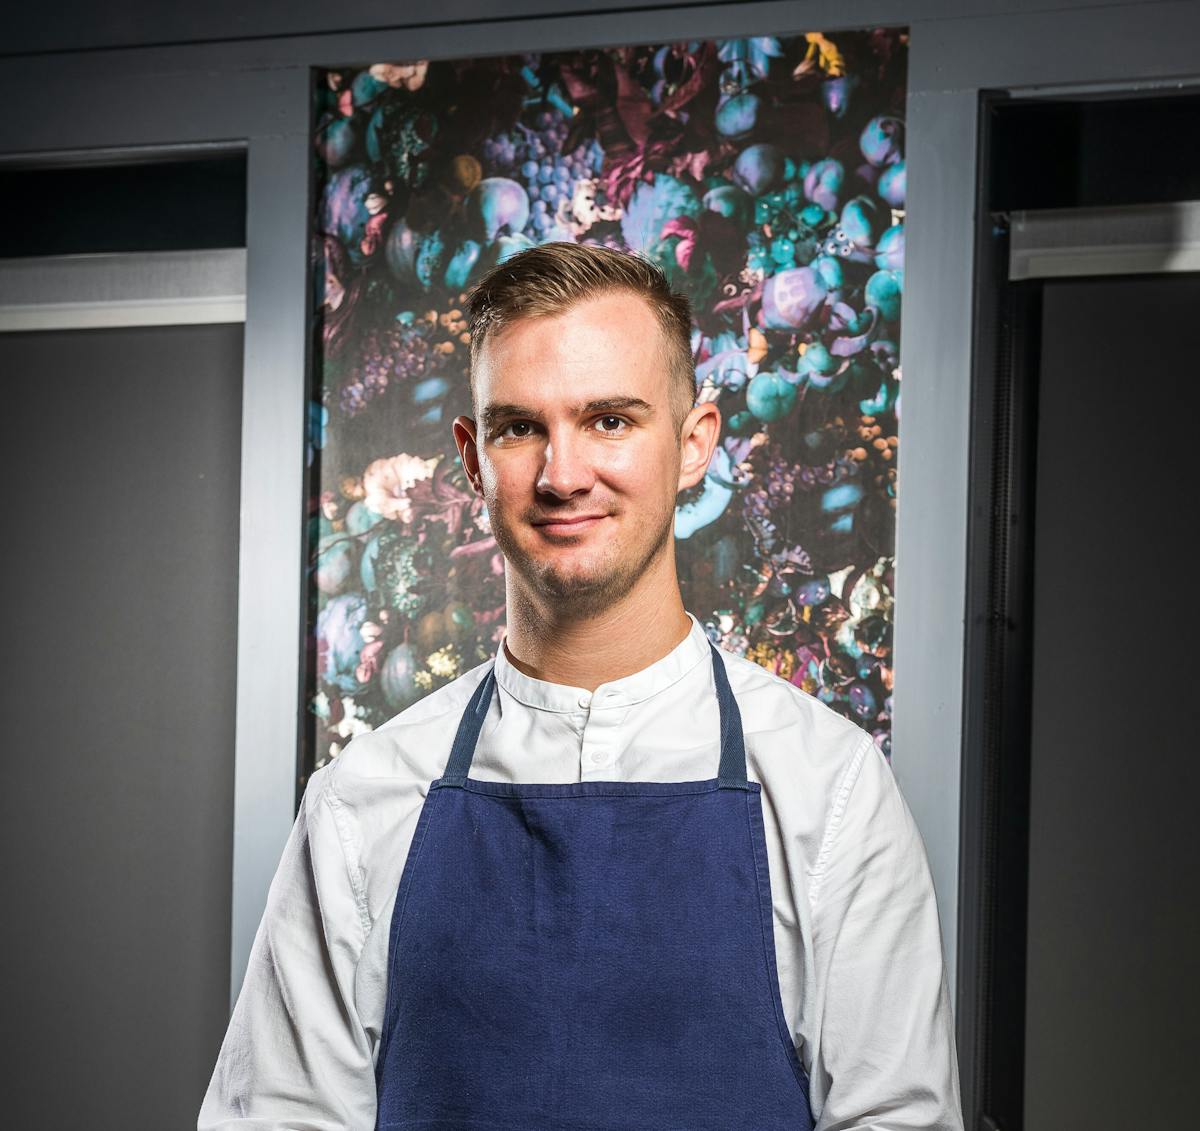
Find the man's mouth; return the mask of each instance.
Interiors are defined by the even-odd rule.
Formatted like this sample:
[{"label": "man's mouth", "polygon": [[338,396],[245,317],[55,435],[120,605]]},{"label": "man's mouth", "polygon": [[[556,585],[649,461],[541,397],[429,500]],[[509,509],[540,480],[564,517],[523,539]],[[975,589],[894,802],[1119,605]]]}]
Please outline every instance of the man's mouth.
[{"label": "man's mouth", "polygon": [[589,529],[608,516],[604,514],[584,514],[538,519],[533,521],[533,525],[543,532],[550,534],[579,534]]}]

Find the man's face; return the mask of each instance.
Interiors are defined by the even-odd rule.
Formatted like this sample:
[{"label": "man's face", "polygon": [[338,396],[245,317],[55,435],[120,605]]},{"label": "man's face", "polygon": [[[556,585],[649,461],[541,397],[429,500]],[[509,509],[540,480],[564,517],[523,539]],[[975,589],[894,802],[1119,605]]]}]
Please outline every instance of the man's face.
[{"label": "man's face", "polygon": [[487,339],[477,359],[474,376],[478,423],[459,417],[454,434],[467,470],[485,500],[494,534],[507,562],[533,594],[556,606],[570,600],[573,613],[590,616],[625,595],[663,553],[670,550],[675,500],[679,488],[697,483],[706,469],[718,421],[697,441],[686,439],[694,415],[715,416],[715,409],[694,410],[680,431],[674,414],[661,330],[645,301],[630,293],[616,292],[582,301],[561,314],[520,319]]}]

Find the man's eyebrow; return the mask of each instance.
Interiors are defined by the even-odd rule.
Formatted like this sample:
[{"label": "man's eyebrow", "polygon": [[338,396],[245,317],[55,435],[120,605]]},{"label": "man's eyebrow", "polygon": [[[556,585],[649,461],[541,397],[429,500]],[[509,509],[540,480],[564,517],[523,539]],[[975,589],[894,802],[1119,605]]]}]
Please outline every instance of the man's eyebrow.
[{"label": "man's eyebrow", "polygon": [[517,404],[509,403],[493,403],[484,406],[479,414],[479,423],[486,428],[500,420],[515,417],[526,419],[541,420],[541,415],[537,410]]},{"label": "man's eyebrow", "polygon": [[614,411],[634,409],[649,415],[653,414],[654,410],[652,405],[640,398],[634,397],[615,397],[590,401],[576,410],[577,414],[584,415],[596,412]]},{"label": "man's eyebrow", "polygon": [[[654,410],[653,406],[641,398],[633,397],[613,397],[593,400],[581,405],[573,406],[572,411],[575,415],[585,415],[601,412],[611,412],[627,410],[636,410],[648,416],[653,414]],[[512,403],[492,403],[484,406],[479,415],[479,422],[485,429],[490,427],[499,421],[514,418],[526,419],[540,422],[544,418],[539,411],[529,407]]]}]

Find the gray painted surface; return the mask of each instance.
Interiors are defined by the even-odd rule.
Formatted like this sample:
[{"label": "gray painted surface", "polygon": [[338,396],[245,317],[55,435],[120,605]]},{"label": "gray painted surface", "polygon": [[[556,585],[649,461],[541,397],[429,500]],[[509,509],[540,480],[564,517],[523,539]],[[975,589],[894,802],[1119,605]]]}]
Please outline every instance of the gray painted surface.
[{"label": "gray painted surface", "polygon": [[5,619],[6,657],[0,692],[11,760],[0,795],[3,1006],[4,1124],[15,1127],[180,1128],[193,1124],[227,1022],[234,745],[233,719],[242,326],[212,325],[0,334],[0,478],[6,485]]},{"label": "gray painted surface", "polygon": [[1051,283],[1045,289],[1039,402],[1031,771],[1025,1127],[1030,1131],[1083,1127],[1184,1127],[1196,1124],[1191,1072],[1198,1056],[1200,906],[1195,899],[1195,799],[1200,793],[1200,768],[1193,740],[1175,708],[1189,701],[1191,674],[1171,661],[1188,653],[1195,616],[1187,589],[1175,581],[1192,557],[1194,454],[1170,422],[1194,420],[1200,411],[1194,356],[1188,335],[1147,329],[1191,325],[1200,302],[1200,274]]},{"label": "gray painted surface", "polygon": [[[903,353],[904,401],[899,529],[895,770],[922,830],[935,876],[952,978],[955,965],[969,364],[977,96],[981,87],[1036,91],[1086,86],[1169,84],[1200,79],[1200,6],[1190,1],[1097,4],[1081,0],[964,0],[863,0],[626,7],[617,17],[585,4],[509,0],[499,9],[476,0],[450,0],[398,10],[375,1],[328,7],[315,2],[235,12],[230,5],[171,11],[143,2],[110,32],[56,14],[10,38],[10,50],[67,48],[82,42],[72,27],[89,27],[88,42],[155,42],[262,35],[263,39],[0,59],[0,98],[19,106],[37,89],[36,112],[0,120],[0,154],[221,139],[248,144],[251,162],[241,585],[245,596],[239,623],[237,839],[233,955],[235,993],[271,873],[291,823],[299,678],[301,434],[305,302],[303,264],[307,222],[308,68],[354,61],[531,50],[700,37],[877,25],[911,25],[908,257]],[[400,20],[410,25],[370,31],[332,30],[334,17],[342,30]]]},{"label": "gray painted surface", "polygon": [[[241,444],[242,475],[237,663],[237,726],[230,1001],[235,1000],[272,877],[294,818],[303,644],[302,542],[305,505],[303,479],[306,406],[307,208],[308,146],[303,138],[270,135],[253,138],[249,150],[247,305]],[[296,101],[308,98],[307,75],[295,70],[286,74]]]}]

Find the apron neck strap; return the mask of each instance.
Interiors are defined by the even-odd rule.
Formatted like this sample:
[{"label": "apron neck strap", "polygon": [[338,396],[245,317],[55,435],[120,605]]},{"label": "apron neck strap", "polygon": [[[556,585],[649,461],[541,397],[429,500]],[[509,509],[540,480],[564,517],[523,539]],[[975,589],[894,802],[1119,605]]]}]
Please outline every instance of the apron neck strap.
[{"label": "apron neck strap", "polygon": [[[718,788],[748,789],[744,736],[740,712],[730,686],[724,662],[716,648],[710,643],[713,673],[719,707],[721,751],[718,778]],[[441,784],[449,786],[461,786],[468,776],[479,736],[496,684],[494,665],[474,692],[461,718]]]}]

